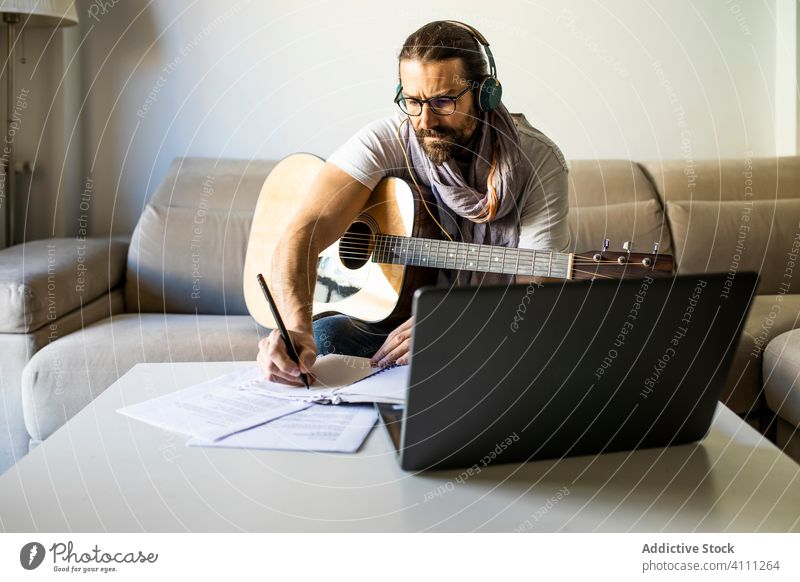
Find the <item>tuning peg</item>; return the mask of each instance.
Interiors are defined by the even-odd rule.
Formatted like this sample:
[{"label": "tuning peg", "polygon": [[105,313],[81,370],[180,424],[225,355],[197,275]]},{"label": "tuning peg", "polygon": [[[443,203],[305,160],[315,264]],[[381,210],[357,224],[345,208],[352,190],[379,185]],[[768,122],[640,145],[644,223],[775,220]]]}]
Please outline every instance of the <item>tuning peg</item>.
[{"label": "tuning peg", "polygon": [[592,258],[596,262],[600,262],[603,258],[603,252],[604,252],[609,248],[610,242],[608,238],[604,239],[603,238],[602,249],[599,253],[595,253]]},{"label": "tuning peg", "polygon": [[629,253],[631,253],[633,249],[634,246],[632,241],[625,241],[622,246],[623,249]]},{"label": "tuning peg", "polygon": [[658,242],[654,242],[653,245],[652,254],[656,255],[658,254],[659,244]]}]

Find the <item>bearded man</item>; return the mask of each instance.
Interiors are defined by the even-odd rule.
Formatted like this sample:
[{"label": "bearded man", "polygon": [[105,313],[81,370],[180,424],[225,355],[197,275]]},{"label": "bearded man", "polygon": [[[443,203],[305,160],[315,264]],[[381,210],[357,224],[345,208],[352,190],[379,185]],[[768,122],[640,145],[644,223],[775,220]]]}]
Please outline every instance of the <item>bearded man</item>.
[{"label": "bearded man", "polygon": [[[333,315],[312,321],[311,309],[318,254],[339,239],[367,203],[375,186],[387,175],[413,182],[422,196],[433,201],[438,221],[445,237],[468,243],[569,252],[570,238],[567,221],[568,203],[567,167],[561,151],[548,137],[530,125],[522,114],[510,114],[501,100],[502,91],[487,40],[473,27],[457,21],[433,21],[408,36],[398,56],[399,84],[395,92],[396,114],[368,124],[333,153],[322,168],[273,257],[272,283],[280,290],[276,301],[301,360],[297,365],[290,359],[277,329],[259,342],[259,368],[272,381],[303,387],[300,374],[308,373],[317,356],[332,352],[371,357],[374,365],[406,364],[413,323],[406,313],[400,318],[371,324],[345,315]],[[441,284],[469,284],[527,282],[530,278],[460,271],[440,272]]]}]

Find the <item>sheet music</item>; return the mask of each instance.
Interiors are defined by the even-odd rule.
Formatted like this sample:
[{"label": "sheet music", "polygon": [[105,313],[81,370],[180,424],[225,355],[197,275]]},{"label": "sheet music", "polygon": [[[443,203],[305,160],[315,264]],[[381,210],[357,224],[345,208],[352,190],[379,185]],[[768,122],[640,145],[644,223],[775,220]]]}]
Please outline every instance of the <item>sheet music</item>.
[{"label": "sheet music", "polygon": [[252,385],[274,384],[263,378],[256,366],[237,370],[233,372],[170,394],[116,410],[120,413],[155,426],[209,440],[214,440],[306,408],[311,403],[272,396],[264,392],[247,390]]},{"label": "sheet music", "polygon": [[308,451],[355,453],[360,447],[377,420],[377,412],[372,405],[350,405],[332,406],[315,404],[301,411],[216,441],[205,441],[195,438],[188,441],[186,445],[193,446]]},{"label": "sheet music", "polygon": [[158,427],[186,434],[211,442],[304,409],[316,402],[382,402],[395,403],[404,401],[408,375],[408,366],[385,368],[372,368],[368,359],[332,354],[318,358],[312,370],[315,380],[310,390],[271,382],[264,378],[257,365],[249,366],[191,387],[151,400],[119,409],[120,413]]}]

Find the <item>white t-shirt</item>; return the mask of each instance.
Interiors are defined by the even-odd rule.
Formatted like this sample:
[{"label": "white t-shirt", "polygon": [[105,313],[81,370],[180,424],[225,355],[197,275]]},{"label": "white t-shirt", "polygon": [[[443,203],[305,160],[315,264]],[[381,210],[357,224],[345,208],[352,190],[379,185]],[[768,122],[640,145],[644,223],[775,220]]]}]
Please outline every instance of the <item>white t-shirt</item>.
[{"label": "white t-shirt", "polygon": [[[529,124],[523,114],[511,114],[519,135],[521,150],[520,170],[523,174],[525,187],[518,199],[521,210],[521,219],[519,237],[519,248],[568,252],[570,245],[570,235],[568,227],[568,169],[562,153],[552,140]],[[397,111],[394,115],[371,122],[362,128],[331,155],[327,161],[335,165],[372,190],[383,177],[397,177],[407,181],[411,179],[396,132],[405,115]]]}]

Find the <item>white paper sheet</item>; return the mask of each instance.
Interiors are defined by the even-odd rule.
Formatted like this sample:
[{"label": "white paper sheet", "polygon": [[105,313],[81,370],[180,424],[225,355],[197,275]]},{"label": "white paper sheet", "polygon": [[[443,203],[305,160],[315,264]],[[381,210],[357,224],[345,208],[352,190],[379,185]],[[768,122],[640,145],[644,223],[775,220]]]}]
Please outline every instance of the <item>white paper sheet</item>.
[{"label": "white paper sheet", "polygon": [[192,446],[306,451],[354,453],[358,450],[379,417],[373,405],[342,405],[336,406],[315,404],[306,409],[267,423],[213,442],[194,439],[188,440],[187,445]]},{"label": "white paper sheet", "polygon": [[119,413],[162,428],[209,440],[214,440],[307,408],[310,403],[271,396],[261,391],[253,391],[248,388],[254,385],[273,384],[264,379],[257,366],[236,370],[236,371],[161,397],[119,409]]}]

